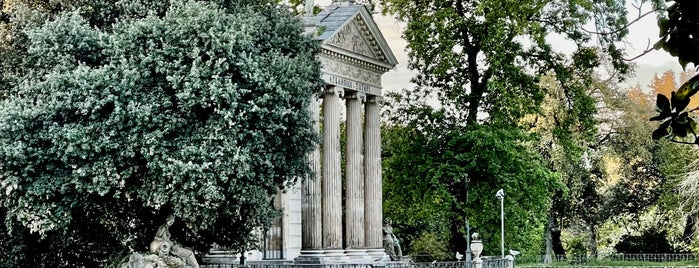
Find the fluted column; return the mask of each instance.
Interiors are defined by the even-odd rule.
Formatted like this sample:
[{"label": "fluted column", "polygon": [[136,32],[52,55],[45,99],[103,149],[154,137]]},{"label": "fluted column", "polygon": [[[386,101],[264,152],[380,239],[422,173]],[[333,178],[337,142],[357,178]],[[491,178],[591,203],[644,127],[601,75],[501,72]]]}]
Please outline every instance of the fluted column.
[{"label": "fluted column", "polygon": [[364,182],[363,149],[362,103],[366,98],[366,94],[359,92],[352,92],[346,95],[346,113],[347,117],[346,124],[346,168],[345,223],[345,236],[347,249],[356,249],[365,248],[364,219]]},{"label": "fluted column", "polygon": [[[302,189],[302,250],[309,251],[317,250],[322,250],[322,219],[321,215],[322,211],[321,200],[321,171],[320,148],[316,147],[308,156],[309,160],[309,164],[312,172],[310,177],[303,182]],[[320,131],[319,118],[319,104],[314,96],[309,106],[309,112],[314,122],[314,130]]]},{"label": "fluted column", "polygon": [[376,253],[383,256],[382,231],[382,178],[381,155],[380,116],[380,107],[382,98],[378,96],[370,96],[365,104],[365,135],[364,139],[365,143],[365,161],[364,165],[365,179],[365,199],[364,203],[365,207],[365,239],[366,247],[370,249],[370,255],[372,250],[380,252]]},{"label": "fluted column", "polygon": [[340,136],[340,96],[344,94],[343,88],[337,87],[331,87],[324,93],[323,110],[324,117],[323,122],[323,161],[322,208],[322,225],[323,249],[342,249],[342,190],[341,167]]}]

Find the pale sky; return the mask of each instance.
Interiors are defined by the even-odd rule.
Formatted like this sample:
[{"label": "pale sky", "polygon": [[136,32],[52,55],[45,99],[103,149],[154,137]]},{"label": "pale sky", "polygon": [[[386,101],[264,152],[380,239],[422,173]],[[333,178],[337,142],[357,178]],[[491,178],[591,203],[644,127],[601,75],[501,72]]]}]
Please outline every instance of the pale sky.
[{"label": "pale sky", "polygon": [[[379,14],[374,14],[374,18],[382,33],[387,41],[398,61],[398,65],[392,70],[385,74],[382,79],[384,91],[398,91],[407,88],[411,88],[414,86],[409,81],[416,73],[407,69],[408,59],[405,49],[407,43],[401,37],[405,24],[396,20],[391,16],[386,16]],[[682,70],[676,58],[672,57],[666,52],[662,50],[654,50],[632,62],[638,65],[634,75],[628,79],[627,85],[622,85],[622,88],[638,83],[644,87],[649,84],[656,72],[660,74],[669,69],[673,70],[678,73]],[[651,47],[657,40],[658,34],[657,19],[655,14],[650,14],[629,26],[629,34],[626,46],[628,53],[627,58],[632,58],[646,50],[649,42]],[[631,11],[627,18],[631,21],[638,17],[638,13],[632,5],[634,1],[627,1],[627,7]],[[330,4],[332,0],[316,0],[315,4],[321,6],[326,6]],[[644,13],[651,8],[647,4],[642,11]]]},{"label": "pale sky", "polygon": [[[672,70],[678,73],[683,70],[677,59],[673,57],[667,52],[662,50],[654,50],[634,61],[638,66],[634,77],[629,79],[629,84],[632,85],[638,83],[645,88],[649,84],[656,73],[661,74],[667,70]],[[627,48],[629,51],[628,57],[632,58],[646,50],[650,42],[651,48],[659,38],[659,30],[657,24],[657,18],[655,14],[650,14],[630,25],[628,40],[629,44]],[[628,15],[629,22],[640,16],[639,12],[635,10]],[[646,4],[641,12],[643,14],[650,10],[649,4]],[[627,6],[628,10],[633,10],[632,1],[628,1]],[[688,69],[693,68],[689,64]]]}]

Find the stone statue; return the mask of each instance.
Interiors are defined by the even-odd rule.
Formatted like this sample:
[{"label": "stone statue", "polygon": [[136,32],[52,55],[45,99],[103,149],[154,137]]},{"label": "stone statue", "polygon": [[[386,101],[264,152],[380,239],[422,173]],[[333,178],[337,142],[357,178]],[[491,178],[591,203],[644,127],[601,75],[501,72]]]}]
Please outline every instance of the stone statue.
[{"label": "stone statue", "polygon": [[402,255],[402,251],[400,246],[399,241],[395,236],[392,228],[390,219],[388,219],[382,229],[384,234],[383,239],[383,243],[385,252],[389,255],[392,261],[399,260]]},{"label": "stone statue", "polygon": [[165,224],[161,225],[158,230],[153,241],[150,245],[150,252],[157,255],[162,257],[171,254],[178,257],[182,258],[186,263],[187,267],[194,268],[199,268],[197,261],[192,251],[192,250],[183,247],[171,240],[170,239],[169,227],[173,224],[175,219],[174,215],[170,215],[166,220]]},{"label": "stone statue", "polygon": [[144,256],[138,253],[133,253],[129,258],[129,260],[125,263],[121,264],[120,268],[152,268],[169,267],[162,259],[155,255]]},{"label": "stone statue", "polygon": [[166,223],[159,227],[153,240],[150,245],[150,255],[144,256],[138,253],[133,253],[125,263],[121,264],[120,268],[199,268],[198,263],[192,251],[179,245],[170,239],[169,227],[174,223],[175,217],[172,215],[167,218]]}]

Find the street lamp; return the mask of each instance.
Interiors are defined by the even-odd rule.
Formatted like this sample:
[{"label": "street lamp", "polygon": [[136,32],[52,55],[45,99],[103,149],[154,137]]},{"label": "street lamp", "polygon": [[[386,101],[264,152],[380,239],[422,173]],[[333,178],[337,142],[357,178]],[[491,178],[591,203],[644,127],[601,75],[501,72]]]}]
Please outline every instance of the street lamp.
[{"label": "street lamp", "polygon": [[467,248],[465,254],[466,255],[466,259],[465,259],[467,263],[470,263],[472,258],[471,253],[472,255],[470,244],[470,235],[471,237],[470,230],[470,225],[469,223],[467,210],[468,208],[468,192],[470,179],[467,173],[466,175],[465,173],[464,178],[466,185],[466,198],[465,219],[465,223],[467,231],[466,240],[467,238],[467,244],[466,242]]},{"label": "street lamp", "polygon": [[496,196],[500,200],[501,210],[501,253],[503,260],[504,258],[504,191],[505,190],[501,189],[497,191]]}]

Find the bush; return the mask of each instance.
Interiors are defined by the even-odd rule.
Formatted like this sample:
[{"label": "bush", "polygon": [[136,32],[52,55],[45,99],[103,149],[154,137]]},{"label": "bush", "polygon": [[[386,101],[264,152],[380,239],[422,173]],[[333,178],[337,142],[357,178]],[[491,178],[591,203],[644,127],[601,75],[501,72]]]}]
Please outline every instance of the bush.
[{"label": "bush", "polygon": [[661,231],[654,228],[645,230],[641,235],[634,236],[628,235],[622,236],[621,241],[614,246],[614,247],[618,253],[679,253],[681,250],[674,248],[667,239],[667,231]]},{"label": "bush", "polygon": [[[436,260],[441,261],[450,260],[451,256],[447,249],[446,239],[440,239],[435,233],[427,232],[422,234],[419,238],[411,243],[411,255],[424,257],[428,257],[429,261]],[[419,259],[415,259],[415,261],[420,261]]]}]

